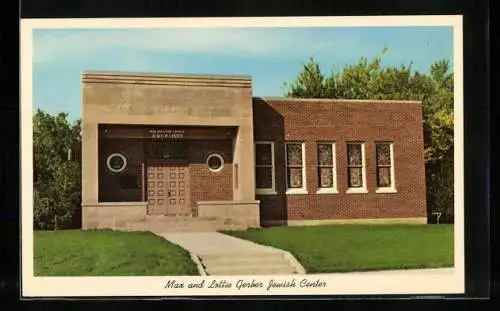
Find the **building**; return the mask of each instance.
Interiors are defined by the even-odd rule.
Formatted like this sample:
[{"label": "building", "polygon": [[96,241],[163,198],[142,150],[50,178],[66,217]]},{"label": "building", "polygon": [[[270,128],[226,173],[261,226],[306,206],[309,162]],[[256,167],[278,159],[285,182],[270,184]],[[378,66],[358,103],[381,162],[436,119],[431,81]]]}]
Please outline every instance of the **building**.
[{"label": "building", "polygon": [[82,78],[83,92],[82,187],[82,226],[86,228],[123,227],[132,222],[156,215],[225,219],[240,228],[274,225],[296,225],[318,223],[359,221],[376,222],[398,221],[426,223],[426,205],[422,111],[422,103],[417,101],[397,101],[267,98],[253,97],[251,78],[246,76],[170,75],[130,73],[84,72]]}]

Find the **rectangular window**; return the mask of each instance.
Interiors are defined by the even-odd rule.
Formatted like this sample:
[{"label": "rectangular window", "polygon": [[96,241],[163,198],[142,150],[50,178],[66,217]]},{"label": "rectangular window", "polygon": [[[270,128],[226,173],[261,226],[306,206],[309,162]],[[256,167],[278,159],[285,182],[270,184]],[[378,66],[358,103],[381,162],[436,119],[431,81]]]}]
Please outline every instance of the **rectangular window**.
[{"label": "rectangular window", "polygon": [[255,142],[255,162],[256,194],[276,194],[275,187],[274,146],[274,142]]},{"label": "rectangular window", "polygon": [[394,170],[393,151],[393,144],[386,142],[376,143],[376,162],[377,192],[395,192]]},{"label": "rectangular window", "polygon": [[317,143],[317,163],[318,185],[318,189],[317,193],[337,193],[336,170],[336,166],[335,143]]},{"label": "rectangular window", "polygon": [[287,194],[302,194],[307,193],[306,189],[305,158],[305,154],[304,150],[305,148],[303,143],[286,143],[286,155],[287,177]]},{"label": "rectangular window", "polygon": [[347,153],[348,159],[347,163],[348,169],[348,193],[367,193],[366,182],[365,152],[364,143],[358,142],[353,142],[351,143],[347,143]]}]

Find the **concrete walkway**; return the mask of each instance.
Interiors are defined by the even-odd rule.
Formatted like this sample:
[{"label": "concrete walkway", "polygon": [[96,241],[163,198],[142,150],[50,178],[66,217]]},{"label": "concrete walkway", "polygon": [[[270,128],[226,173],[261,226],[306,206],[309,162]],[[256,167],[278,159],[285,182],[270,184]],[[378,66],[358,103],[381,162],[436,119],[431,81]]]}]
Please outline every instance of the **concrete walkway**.
[{"label": "concrete walkway", "polygon": [[298,274],[305,274],[304,269],[292,255],[286,251],[258,244],[252,242],[216,232],[170,232],[168,233],[158,233],[158,235],[190,252],[193,259],[199,266],[200,274],[205,275],[256,275],[279,274],[283,275]]},{"label": "concrete walkway", "polygon": [[230,254],[241,252],[275,253],[276,249],[254,243],[217,232],[173,232],[171,233],[164,233],[158,234],[173,243],[179,245],[188,251],[197,255]]}]

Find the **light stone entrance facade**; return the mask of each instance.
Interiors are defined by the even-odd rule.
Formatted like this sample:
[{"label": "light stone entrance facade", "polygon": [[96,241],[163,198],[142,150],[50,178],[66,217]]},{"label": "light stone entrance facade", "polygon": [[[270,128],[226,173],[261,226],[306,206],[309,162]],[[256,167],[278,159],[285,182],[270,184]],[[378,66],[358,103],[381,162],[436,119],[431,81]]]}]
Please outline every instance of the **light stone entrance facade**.
[{"label": "light stone entrance facade", "polygon": [[[255,199],[254,152],[251,78],[244,76],[163,75],[157,74],[84,72],[82,77],[83,117],[82,150],[82,228],[122,228],[151,216],[159,215],[216,218],[240,228],[260,227],[259,201]],[[176,143],[183,145],[181,154],[177,151]],[[182,156],[171,157],[178,153]]]}]

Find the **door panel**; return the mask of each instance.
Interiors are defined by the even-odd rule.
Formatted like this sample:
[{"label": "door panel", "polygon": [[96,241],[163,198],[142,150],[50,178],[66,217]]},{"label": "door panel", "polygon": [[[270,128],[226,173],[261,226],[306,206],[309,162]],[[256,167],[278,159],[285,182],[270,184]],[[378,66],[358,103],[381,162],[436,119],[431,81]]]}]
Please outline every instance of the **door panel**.
[{"label": "door panel", "polygon": [[188,165],[170,164],[154,164],[148,166],[148,213],[154,215],[172,215],[191,214],[188,195],[189,178]]},{"label": "door panel", "polygon": [[169,193],[168,212],[170,214],[190,214],[190,209],[188,205],[189,199],[188,201],[187,195],[189,191],[187,191],[188,185],[188,178],[189,174],[187,174],[188,166],[175,165],[169,165],[168,168],[169,172],[168,177],[168,189]]},{"label": "door panel", "polygon": [[148,166],[147,173],[148,180],[147,184],[148,188],[147,194],[148,192],[148,214],[155,215],[164,215],[167,211],[167,207],[165,203],[168,198],[167,190],[165,184],[165,167],[160,165],[155,165],[153,166]]}]

